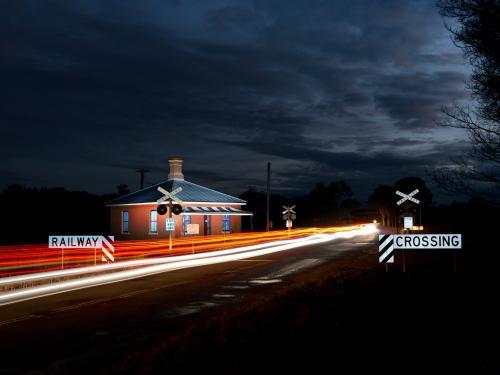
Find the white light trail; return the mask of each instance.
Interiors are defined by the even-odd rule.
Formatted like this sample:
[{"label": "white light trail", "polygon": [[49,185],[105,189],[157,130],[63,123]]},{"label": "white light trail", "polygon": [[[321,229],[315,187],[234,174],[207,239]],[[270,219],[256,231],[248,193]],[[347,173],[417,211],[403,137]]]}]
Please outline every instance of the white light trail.
[{"label": "white light trail", "polygon": [[[48,285],[38,286],[6,293],[0,295],[0,306],[51,295],[61,293],[138,278],[179,269],[195,267],[239,260],[248,258],[261,256],[305,246],[323,243],[342,238],[351,238],[356,236],[376,233],[378,231],[375,225],[369,224],[359,229],[331,234],[317,234],[307,237],[295,240],[283,241],[277,241],[269,246],[248,251],[240,250],[243,248],[221,251],[216,256],[202,257],[195,258],[191,255],[192,259],[185,258],[183,260],[171,261],[130,270],[118,271],[114,273],[55,283]],[[276,244],[276,242],[285,242],[287,243]],[[248,247],[262,246],[260,245],[253,245]],[[176,258],[187,257],[187,256],[176,257]],[[153,261],[157,259],[149,259]]]},{"label": "white light trail", "polygon": [[213,251],[202,253],[176,256],[153,258],[142,259],[126,261],[121,261],[113,263],[67,269],[35,273],[35,274],[22,275],[0,278],[0,286],[37,281],[61,277],[72,276],[111,270],[117,269],[134,267],[165,263],[176,262],[182,260],[187,260],[211,257],[241,252],[251,251],[272,246],[305,240],[318,235],[316,234],[311,236],[297,239],[275,241],[259,244],[246,246],[223,250]]}]

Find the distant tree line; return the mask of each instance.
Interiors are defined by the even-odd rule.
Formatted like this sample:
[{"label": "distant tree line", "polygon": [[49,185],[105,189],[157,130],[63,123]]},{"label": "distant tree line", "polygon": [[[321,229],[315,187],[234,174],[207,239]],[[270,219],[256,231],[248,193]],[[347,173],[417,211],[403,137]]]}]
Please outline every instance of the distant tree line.
[{"label": "distant tree line", "polygon": [[0,195],[0,228],[1,232],[0,243],[4,244],[47,241],[48,235],[79,234],[98,234],[109,233],[109,215],[104,203],[127,192],[125,185],[120,186],[117,193],[99,195],[81,191],[69,191],[61,187],[51,188],[29,188],[19,185],[9,185]]},{"label": "distant tree line", "polygon": [[[296,205],[297,218],[294,222],[294,227],[339,225],[377,220],[385,226],[395,226],[406,209],[416,220],[415,225],[419,224],[418,220],[422,216],[424,225],[438,225],[460,221],[465,217],[494,217],[499,211],[490,211],[486,214],[477,207],[484,207],[484,203],[472,200],[466,204],[454,204],[447,206],[433,206],[432,193],[420,177],[405,177],[396,182],[393,186],[379,184],[369,196],[366,205],[352,198],[352,190],[346,181],[334,181],[327,184],[319,183],[308,193],[291,198],[278,194],[272,194],[270,198],[270,218],[272,222],[272,229],[284,229],[283,206]],[[67,234],[105,234],[110,232],[109,213],[106,202],[130,192],[126,184],[118,186],[116,193],[102,194],[93,194],[82,191],[69,191],[63,188],[30,188],[19,185],[9,185],[0,195],[0,244],[39,242],[45,242],[48,235]],[[244,218],[242,224],[244,231],[264,231],[266,226],[266,193],[254,188],[250,188],[239,196],[248,202],[244,209],[254,213],[252,220]],[[407,193],[419,188],[419,192],[415,197],[420,200],[421,205],[396,205],[397,197],[395,193],[398,190]]]},{"label": "distant tree line", "polygon": [[[355,200],[351,199],[352,193],[351,187],[344,181],[339,181],[328,184],[318,183],[308,194],[302,195],[292,198],[277,194],[272,194],[270,198],[270,219],[272,229],[281,229],[285,228],[285,221],[283,217],[284,206],[292,205],[296,205],[297,218],[294,222],[294,226],[317,226],[334,225],[346,222],[351,220],[351,212],[357,208],[361,207],[361,203]],[[239,197],[247,202],[245,209],[254,213],[253,222],[253,229],[257,231],[265,230],[266,226],[266,193],[263,191],[258,191],[254,188],[250,188]],[[243,229],[250,230],[250,222],[243,220]]]}]

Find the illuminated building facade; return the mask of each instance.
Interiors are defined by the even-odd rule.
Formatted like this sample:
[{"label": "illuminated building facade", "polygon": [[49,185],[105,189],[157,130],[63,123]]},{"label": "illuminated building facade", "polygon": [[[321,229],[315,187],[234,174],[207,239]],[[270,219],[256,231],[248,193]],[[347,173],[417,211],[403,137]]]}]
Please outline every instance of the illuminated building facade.
[{"label": "illuminated building facade", "polygon": [[241,232],[241,221],[243,216],[249,216],[253,214],[240,208],[246,204],[244,200],[186,181],[183,174],[183,160],[179,158],[173,158],[169,160],[170,172],[166,181],[161,182],[110,201],[107,205],[110,209],[111,231],[115,238],[121,240],[131,239],[168,238],[167,223],[168,214],[162,215],[158,214],[156,210],[158,206],[157,200],[165,196],[158,190],[158,186],[170,192],[182,187],[182,191],[175,195],[180,201],[183,211],[180,215],[173,215],[175,224],[174,237],[181,237],[187,235],[188,224],[198,224],[199,235],[204,235]]}]

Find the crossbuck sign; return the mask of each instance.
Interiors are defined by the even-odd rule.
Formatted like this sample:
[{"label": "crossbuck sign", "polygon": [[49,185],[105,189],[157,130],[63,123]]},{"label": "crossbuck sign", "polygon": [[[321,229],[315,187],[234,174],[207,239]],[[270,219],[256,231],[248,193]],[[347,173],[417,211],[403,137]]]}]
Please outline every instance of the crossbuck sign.
[{"label": "crossbuck sign", "polygon": [[403,193],[399,191],[396,191],[396,194],[402,197],[397,203],[398,206],[408,200],[417,204],[418,204],[421,202],[417,199],[412,197],[415,195],[420,191],[417,189],[415,189],[415,190],[408,194]]},{"label": "crossbuck sign", "polygon": [[282,207],[286,210],[282,212],[283,216],[283,218],[286,222],[286,227],[290,229],[293,225],[293,223],[292,221],[296,219],[296,212],[294,211],[295,205],[291,206],[284,206]]},{"label": "crossbuck sign", "polygon": [[182,191],[182,187],[179,187],[171,192],[168,191],[160,186],[156,189],[163,194],[165,195],[156,201],[158,202],[156,203],[160,204],[165,201],[169,200],[169,199],[178,203],[183,203],[180,199],[176,197],[176,194],[180,193]]}]

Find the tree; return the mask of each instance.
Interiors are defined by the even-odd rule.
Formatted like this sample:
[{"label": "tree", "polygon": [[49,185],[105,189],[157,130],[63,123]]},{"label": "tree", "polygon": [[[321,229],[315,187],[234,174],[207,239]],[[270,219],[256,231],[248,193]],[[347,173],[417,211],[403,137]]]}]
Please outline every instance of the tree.
[{"label": "tree", "polygon": [[457,104],[443,109],[444,119],[439,123],[443,126],[458,128],[466,131],[472,146],[470,153],[460,160],[454,160],[451,166],[431,171],[432,178],[445,190],[454,193],[464,194],[470,197],[481,197],[493,203],[499,203],[500,181],[500,20],[500,2],[496,0],[438,0],[441,16],[451,19],[454,23],[446,26],[452,35],[456,45],[461,48],[473,67],[473,72],[468,86],[476,103],[471,108]]},{"label": "tree", "polygon": [[[267,203],[266,192],[262,191],[258,191],[253,187],[248,187],[250,188],[238,197],[246,201],[245,209],[253,213],[253,217],[242,221],[242,226],[243,230],[247,231],[252,229],[258,231],[264,231],[266,227],[266,215]],[[282,227],[285,225],[281,212],[283,211],[282,206],[291,203],[290,200],[278,194],[271,194],[270,199],[270,219],[272,223],[272,228],[275,229]]]},{"label": "tree", "polygon": [[130,190],[127,184],[121,184],[117,186],[117,192],[118,196],[122,196],[126,195],[130,193]]},{"label": "tree", "polygon": [[394,191],[392,187],[387,185],[379,185],[368,198],[368,203],[369,207],[374,209],[378,212],[382,225],[386,226],[390,225],[392,217],[394,213]]},{"label": "tree", "polygon": [[296,199],[298,208],[301,207],[301,222],[307,222],[311,225],[328,225],[335,224],[339,219],[339,207],[341,200],[352,196],[352,191],[349,185],[344,181],[335,181],[327,185],[320,183],[316,184],[315,188],[310,193],[303,197],[299,197]]}]

